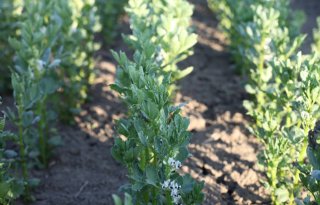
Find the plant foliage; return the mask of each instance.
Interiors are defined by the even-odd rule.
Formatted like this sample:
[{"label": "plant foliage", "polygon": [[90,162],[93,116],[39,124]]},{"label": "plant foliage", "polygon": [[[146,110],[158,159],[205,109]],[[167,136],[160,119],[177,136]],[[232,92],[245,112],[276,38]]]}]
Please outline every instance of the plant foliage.
[{"label": "plant foliage", "polygon": [[230,40],[230,49],[237,65],[241,69],[241,73],[249,74],[249,82],[246,86],[246,91],[252,95],[253,99],[243,102],[249,115],[253,117],[255,123],[249,129],[260,139],[264,146],[259,159],[266,172],[267,178],[265,185],[270,192],[273,204],[294,204],[294,197],[299,197],[302,189],[299,180],[299,172],[293,164],[297,162],[301,164],[305,162],[308,137],[308,133],[312,128],[319,117],[319,93],[320,89],[319,78],[319,63],[315,55],[304,56],[297,52],[305,37],[299,34],[300,27],[302,22],[299,14],[290,11],[288,5],[291,1],[237,1],[227,0],[218,2],[210,0],[209,4],[221,20],[221,25]]},{"label": "plant foliage", "polygon": [[12,62],[14,51],[10,46],[8,42],[9,37],[17,37],[19,34],[18,23],[22,12],[23,4],[23,0],[0,0],[0,31],[1,29],[0,38],[0,73],[1,71],[0,79],[0,93],[6,92],[11,88],[10,79],[10,75],[9,68],[13,66]]},{"label": "plant foliage", "polygon": [[[171,105],[170,87],[173,82],[172,78],[176,79],[178,70],[169,70],[162,72],[164,60],[159,60],[159,48],[160,36],[164,39],[162,43],[167,42],[166,48],[160,48],[171,52],[176,51],[174,59],[183,51],[187,51],[196,42],[181,46],[180,42],[174,41],[170,31],[167,37],[165,31],[166,26],[159,18],[165,18],[164,13],[170,9],[174,13],[179,13],[178,17],[174,18],[170,15],[165,15],[172,20],[172,29],[180,28],[185,35],[189,33],[176,25],[182,23],[187,30],[187,24],[192,13],[192,7],[179,1],[139,1],[133,0],[129,2],[128,10],[130,14],[133,34],[128,41],[135,49],[132,61],[122,52],[113,54],[119,65],[117,71],[115,84],[111,88],[119,93],[128,108],[128,117],[121,119],[117,122],[117,131],[120,136],[116,138],[112,151],[113,157],[127,168],[128,172],[129,184],[123,187],[127,197],[127,204],[167,204],[201,204],[204,197],[202,191],[204,184],[195,182],[189,175],[180,175],[179,170],[183,162],[188,158],[189,154],[187,147],[191,136],[187,129],[190,121],[180,115],[180,110],[183,105],[175,106]],[[152,8],[156,11],[157,15],[150,13],[150,16],[140,17],[137,16],[146,12],[151,12]],[[115,204],[123,204],[118,196],[114,196]],[[171,7],[177,2],[181,2],[181,8]],[[152,25],[148,18],[153,19],[158,19],[156,24]],[[143,19],[147,21],[146,28],[141,28]],[[183,10],[187,16],[179,18]],[[196,35],[191,35],[192,40]],[[188,56],[184,55],[180,60]],[[163,58],[168,60],[167,55]]]},{"label": "plant foliage", "polygon": [[[4,205],[9,205],[12,201],[16,199],[22,195],[24,191],[24,181],[15,177],[13,173],[14,167],[17,163],[19,159],[17,152],[15,150],[8,148],[7,143],[11,141],[17,141],[17,136],[10,132],[5,130],[5,125],[6,119],[3,115],[0,118],[0,203]],[[1,97],[0,102],[1,104]]]},{"label": "plant foliage", "polygon": [[[127,8],[126,9],[130,17],[130,26],[133,31],[133,35],[127,37],[126,40],[134,49],[140,51],[144,49],[140,43],[142,41],[146,39],[150,39],[154,45],[157,45],[157,56],[156,60],[161,64],[159,72],[166,73],[171,73],[171,79],[172,83],[186,76],[192,72],[193,68],[189,67],[182,70],[178,68],[177,64],[188,57],[192,54],[192,47],[197,43],[197,35],[191,32],[190,24],[190,20],[193,13],[193,6],[184,0],[178,0],[174,1],[168,0],[161,1],[145,0],[130,0]],[[170,87],[170,92],[174,89],[174,85]]]},{"label": "plant foliage", "polygon": [[124,13],[124,9],[126,5],[128,2],[128,0],[96,0],[96,4],[100,18],[100,22],[102,26],[102,32],[104,39],[104,41],[108,44],[112,42],[117,33],[116,31],[119,24],[118,21],[119,21],[119,17]]}]

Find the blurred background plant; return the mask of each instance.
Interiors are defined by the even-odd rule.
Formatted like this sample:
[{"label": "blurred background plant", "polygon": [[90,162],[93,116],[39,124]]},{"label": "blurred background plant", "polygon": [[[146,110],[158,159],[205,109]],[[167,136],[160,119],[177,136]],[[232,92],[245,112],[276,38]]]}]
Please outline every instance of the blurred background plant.
[{"label": "blurred background plant", "polygon": [[58,92],[54,97],[53,104],[56,108],[60,119],[65,122],[73,123],[73,116],[79,113],[82,105],[85,101],[89,99],[88,92],[95,76],[95,62],[94,53],[100,48],[100,44],[94,41],[95,34],[101,30],[101,26],[99,23],[99,18],[97,14],[97,8],[92,0],[72,0],[70,1],[57,1],[56,3],[59,10],[55,11],[60,17],[61,33],[57,41],[58,47],[53,48],[56,50],[63,49],[64,55],[59,67],[56,78],[60,85]]},{"label": "blurred background plant", "polygon": [[[12,141],[17,141],[17,136],[11,132],[5,130],[6,119],[5,116],[0,116],[0,203],[4,205],[11,205],[12,201],[18,198],[23,194],[24,190],[24,183],[23,179],[17,177],[17,169],[15,169],[19,162],[19,157],[16,151],[9,148],[8,144]],[[1,103],[1,96],[0,98],[0,105]]]},{"label": "blurred background plant", "polygon": [[[161,66],[159,70],[160,73],[171,73],[171,85],[168,92],[171,93],[176,89],[175,81],[185,77],[192,72],[193,68],[190,67],[180,70],[177,64],[193,54],[192,48],[197,42],[197,35],[193,33],[190,25],[193,12],[193,6],[186,1],[182,0],[177,0],[173,1],[167,0],[161,1],[139,0],[130,0],[126,9],[127,12],[130,18],[130,24],[133,34],[125,37],[126,42],[136,50],[140,51],[144,49],[140,43],[142,39],[149,39],[155,45],[157,45],[157,56],[156,60],[160,63]],[[158,76],[162,79],[164,74]]]},{"label": "blurred background plant", "polygon": [[1,72],[0,79],[0,93],[2,94],[7,93],[11,89],[10,76],[9,68],[14,66],[13,65],[12,61],[14,53],[14,49],[10,46],[8,41],[9,37],[15,37],[19,36],[19,20],[22,12],[24,1],[22,0],[0,0],[0,31],[1,29],[0,36],[0,74]]},{"label": "blurred background plant", "polygon": [[119,25],[119,19],[124,13],[124,9],[128,2],[128,0],[96,0],[96,6],[98,9],[98,13],[100,17],[100,23],[102,26],[102,34],[106,45],[110,45],[117,34],[117,29]]},{"label": "blurred background plant", "polygon": [[310,195],[305,198],[304,200],[296,199],[296,203],[299,205],[311,205],[320,204],[320,147],[319,138],[320,130],[319,123],[318,123],[313,130],[310,130],[308,138],[308,147],[307,149],[308,163],[299,164],[297,165],[300,171],[301,171],[300,176],[301,181],[304,187],[308,190]]},{"label": "blurred background plant", "polygon": [[320,58],[320,17],[318,17],[317,20],[317,28],[314,28],[313,33],[313,37],[314,41],[312,45],[311,44],[311,48],[312,52],[315,52]]},{"label": "blurred background plant", "polygon": [[303,163],[306,157],[306,152],[308,131],[312,128],[319,116],[319,93],[320,89],[319,80],[319,64],[315,55],[303,55],[297,52],[306,36],[300,34],[300,28],[303,22],[303,14],[292,12],[289,6],[290,1],[253,1],[249,0],[243,1],[236,1],[228,0],[222,1],[208,0],[209,4],[221,21],[221,27],[229,38],[230,49],[239,72],[249,77],[246,87],[247,92],[251,95],[251,99],[244,102],[244,106],[254,121],[250,128],[251,132],[257,136],[263,144],[264,148],[259,157],[259,161],[266,173],[267,177],[265,185],[271,196],[273,204],[294,204],[294,198],[300,196],[302,188],[299,182],[299,171],[292,164],[296,162]]}]

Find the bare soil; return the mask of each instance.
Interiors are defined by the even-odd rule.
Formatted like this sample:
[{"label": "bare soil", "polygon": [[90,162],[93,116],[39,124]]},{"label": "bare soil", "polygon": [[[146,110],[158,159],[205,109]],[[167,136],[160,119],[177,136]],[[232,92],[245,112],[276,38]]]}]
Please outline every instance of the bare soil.
[{"label": "bare soil", "polygon": [[[182,112],[191,119],[190,130],[194,135],[189,149],[193,155],[183,167],[183,171],[190,174],[199,181],[205,180],[205,189],[206,199],[204,204],[210,205],[215,204],[229,205],[238,204],[270,204],[269,198],[260,181],[264,176],[257,165],[257,155],[261,147],[256,139],[246,129],[249,120],[242,105],[242,101],[248,97],[243,89],[244,81],[235,73],[226,48],[224,36],[217,30],[217,21],[214,15],[207,7],[206,0],[191,0],[196,5],[193,20],[195,31],[199,36],[199,40],[194,50],[194,55],[181,64],[181,67],[194,66],[194,72],[179,83],[181,90],[177,93],[176,102],[189,102]],[[108,48],[104,48],[96,54],[101,58],[96,80],[90,92],[91,101],[85,105],[74,126],[60,124],[58,128],[64,140],[64,145],[56,149],[48,170],[32,170],[33,174],[42,180],[41,185],[34,191],[35,205],[113,205],[112,194],[119,194],[118,188],[127,181],[125,169],[114,160],[111,155],[111,148],[113,144],[114,126],[114,121],[124,115],[125,110],[116,93],[110,90],[109,85],[114,82],[116,66]],[[294,0],[293,7],[302,9],[306,12],[308,20],[302,31],[310,33],[315,24],[315,19],[320,13],[320,2],[316,0]],[[117,51],[127,49],[119,36],[112,48]],[[127,24],[124,23],[120,31],[126,33],[130,32]],[[307,53],[312,38],[308,38],[304,48]]]}]

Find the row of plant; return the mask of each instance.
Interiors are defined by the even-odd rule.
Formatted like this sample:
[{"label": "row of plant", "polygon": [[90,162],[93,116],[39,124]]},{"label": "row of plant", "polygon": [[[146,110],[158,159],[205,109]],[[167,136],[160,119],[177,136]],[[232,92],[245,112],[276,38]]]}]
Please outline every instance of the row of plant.
[{"label": "row of plant", "polygon": [[119,19],[124,12],[125,7],[128,2],[128,0],[96,0],[96,4],[98,9],[98,12],[101,18],[100,17],[100,22],[102,26],[102,33],[101,31],[105,43],[108,44],[112,43],[113,40],[117,33],[116,31],[118,26],[119,26],[119,22],[118,24]]},{"label": "row of plant", "polygon": [[[104,42],[109,46],[116,34],[116,29],[118,25],[119,16],[124,13],[124,7],[127,3],[127,0],[71,0],[65,10],[65,14],[70,14],[70,16],[64,16],[64,25],[63,32],[68,35],[62,41],[68,46],[74,46],[76,52],[67,54],[71,60],[76,57],[79,57],[79,62],[71,62],[68,64],[75,64],[77,67],[70,69],[66,72],[67,78],[65,84],[65,89],[73,92],[78,96],[68,100],[74,105],[63,109],[73,113],[77,112],[81,101],[87,97],[87,85],[93,78],[92,70],[94,63],[92,60],[92,54],[98,49],[100,45],[93,42],[94,38],[93,33],[101,32],[104,37]],[[25,4],[23,0],[0,0],[0,27],[1,31],[0,38],[0,70],[2,74],[0,77],[0,93],[5,94],[12,90],[10,80],[11,75],[8,68],[13,66],[12,59],[15,51],[10,45],[8,41],[8,37],[17,38],[21,35],[19,24],[23,19],[23,12]],[[88,71],[85,72],[75,68],[87,66]],[[68,116],[61,111],[63,117]],[[81,44],[75,44],[80,41],[84,42]],[[77,88],[82,90],[76,93]],[[71,102],[78,98],[77,102]],[[66,94],[65,98],[69,97]]]},{"label": "row of plant", "polygon": [[[38,184],[39,180],[30,178],[30,169],[34,167],[43,168],[48,166],[52,148],[62,143],[54,126],[57,118],[70,122],[74,114],[78,113],[81,105],[87,98],[88,89],[93,80],[95,73],[94,69],[95,65],[94,54],[100,45],[94,42],[95,33],[101,30],[95,1],[89,0],[73,0],[69,1],[59,0],[54,1],[48,0],[32,0],[24,1],[0,0],[0,7],[0,27],[5,28],[1,34],[0,42],[1,66],[1,73],[9,73],[10,84],[13,92],[15,108],[7,108],[4,118],[9,120],[13,127],[12,132],[4,131],[4,119],[1,120],[0,139],[0,204],[9,204],[13,200],[21,196],[27,201],[33,200],[29,189]],[[7,87],[8,82],[1,76],[1,83]]]},{"label": "row of plant", "polygon": [[[118,138],[117,136],[112,151],[113,157],[127,168],[129,183],[120,189],[125,193],[125,204],[201,204],[204,197],[202,191],[204,184],[195,182],[189,175],[183,175],[180,169],[184,161],[189,157],[188,146],[191,134],[187,131],[189,120],[181,116],[180,110],[183,105],[174,106],[172,103],[173,93],[171,88],[177,80],[189,73],[191,69],[182,72],[176,64],[190,55],[192,46],[196,43],[196,35],[190,32],[190,20],[193,8],[188,2],[181,0],[174,1],[168,0],[161,1],[145,0],[130,0],[126,9],[130,18],[130,24],[133,34],[124,38],[134,50],[133,59],[129,59],[125,53],[113,53],[119,65],[117,69],[116,81],[111,88],[119,93],[128,109],[128,117],[118,120],[117,125]],[[115,204],[123,204],[118,196],[114,196]]]},{"label": "row of plant", "polygon": [[[319,131],[320,131],[319,119],[314,129],[309,131],[308,136],[308,142],[307,153],[308,163],[302,164],[298,164],[297,166],[301,172],[300,177],[302,183],[307,190],[311,193],[312,197],[308,196],[303,200],[296,200],[297,204],[300,205],[307,204],[305,205],[314,204],[320,204],[320,143],[319,139],[320,135]],[[311,47],[311,52],[319,58],[320,54],[320,17],[317,20],[318,27],[314,29],[313,36],[314,41]]]},{"label": "row of plant", "polygon": [[[16,178],[12,172],[13,169],[12,169],[15,164],[19,159],[16,157],[17,155],[16,153],[6,149],[6,142],[9,141],[16,140],[16,135],[8,131],[5,131],[5,121],[6,123],[5,117],[1,116],[0,119],[0,175],[0,203],[5,205],[10,204],[10,202],[14,199],[19,197],[23,192],[23,187],[24,181],[21,179]],[[0,99],[0,105],[1,103],[1,97]]]},{"label": "row of plant", "polygon": [[0,31],[1,29],[0,38],[0,70],[1,74],[0,79],[0,93],[3,93],[9,90],[10,86],[10,72],[8,72],[8,67],[12,65],[12,58],[14,54],[14,50],[10,46],[8,40],[9,37],[16,37],[18,34],[18,22],[22,12],[22,8],[23,0],[11,0],[13,1],[5,0],[0,0]]},{"label": "row of plant", "polygon": [[[297,51],[300,47],[305,37],[298,32],[303,22],[301,12],[290,11],[289,0],[273,0],[269,1],[261,0],[249,0],[239,1],[227,0],[221,1],[209,0],[209,5],[218,15],[221,27],[229,39],[230,50],[239,72],[249,76],[248,83],[245,88],[251,96],[250,101],[245,101],[244,105],[254,122],[250,129],[254,135],[258,137],[264,146],[259,156],[259,161],[266,173],[265,186],[270,193],[273,204],[292,204],[301,197],[302,189],[301,179],[314,197],[298,202],[308,204],[313,200],[319,201],[319,190],[318,179],[314,172],[301,171],[305,166],[309,132],[313,129],[319,117],[320,111],[320,62],[316,54],[304,55]],[[309,161],[313,165],[315,170],[319,169],[317,161],[318,153],[315,149],[316,136],[310,137],[308,152]]]},{"label": "row of plant", "polygon": [[317,26],[313,31],[313,37],[314,41],[312,45],[311,46],[311,51],[315,53],[319,56],[320,56],[320,17],[318,17],[317,20]]}]

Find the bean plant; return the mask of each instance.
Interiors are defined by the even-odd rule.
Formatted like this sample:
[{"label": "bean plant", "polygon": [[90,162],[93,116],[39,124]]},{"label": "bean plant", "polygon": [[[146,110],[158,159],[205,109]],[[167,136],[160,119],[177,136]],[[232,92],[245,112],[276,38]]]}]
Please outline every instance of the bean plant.
[{"label": "bean plant", "polygon": [[[116,75],[116,82],[110,87],[119,93],[128,108],[128,117],[121,119],[117,122],[117,131],[120,137],[116,137],[112,152],[113,157],[127,168],[130,184],[123,186],[122,190],[126,192],[125,204],[169,204],[201,204],[204,197],[202,191],[204,183],[197,183],[188,175],[182,175],[179,170],[183,162],[190,155],[187,148],[191,136],[187,129],[190,121],[180,115],[180,110],[183,105],[175,106],[171,105],[171,90],[172,82],[182,76],[185,71],[178,71],[175,64],[188,56],[189,50],[196,42],[196,35],[189,33],[188,29],[192,8],[188,3],[180,1],[156,1],[130,0],[127,10],[131,18],[130,23],[134,33],[125,40],[136,50],[131,61],[124,52],[117,53],[113,52],[114,57],[119,64]],[[118,196],[114,196],[115,205],[123,204]],[[162,73],[167,66],[172,68]],[[172,62],[167,61],[170,58]]]},{"label": "bean plant", "polygon": [[[264,150],[260,154],[259,160],[266,172],[267,178],[265,185],[270,192],[273,204],[294,204],[294,198],[300,196],[301,188],[299,181],[299,171],[292,165],[297,162],[303,163],[306,156],[307,139],[308,133],[318,118],[319,108],[319,77],[318,64],[315,56],[304,56],[297,52],[305,37],[297,33],[297,29],[301,25],[301,21],[293,20],[286,6],[289,1],[253,1],[249,9],[244,5],[244,1],[236,2],[226,0],[217,5],[212,3],[216,1],[209,1],[210,5],[222,20],[224,31],[228,33],[233,54],[236,62],[250,77],[246,89],[254,98],[244,103],[249,115],[253,117],[255,124],[250,127],[251,131],[260,139],[264,146]],[[235,14],[246,9],[245,13],[239,16]]]},{"label": "bean plant", "polygon": [[48,16],[48,11],[54,10],[55,6],[55,2],[43,1],[26,1],[25,11],[23,19],[21,22],[21,37],[17,39],[10,39],[10,44],[16,51],[14,68],[11,69],[11,76],[15,102],[17,109],[17,114],[9,109],[7,113],[11,121],[15,123],[18,129],[20,152],[24,177],[27,178],[27,162],[28,158],[33,158],[35,163],[47,166],[50,153],[50,147],[57,138],[49,139],[52,134],[50,126],[55,117],[54,113],[48,109],[48,99],[58,88],[58,83],[53,76],[56,68],[61,63],[62,49],[57,52],[52,51],[56,44],[59,34],[61,26],[61,17],[54,15]]},{"label": "bean plant", "polygon": [[115,195],[113,195],[114,204],[117,205],[133,205],[132,200],[132,198],[129,194],[125,193],[125,198],[123,204],[121,198],[119,196]]},{"label": "bean plant", "polygon": [[125,137],[125,139],[118,137],[112,149],[112,154],[115,159],[125,165],[128,170],[128,175],[130,183],[123,189],[132,196],[133,204],[201,204],[203,197],[201,191],[203,187],[203,183],[196,183],[189,175],[181,176],[179,170],[183,162],[189,155],[187,147],[190,139],[190,134],[187,130],[189,123],[188,119],[184,118],[179,114],[181,106],[172,106],[168,90],[171,80],[169,74],[164,75],[163,79],[159,80],[158,70],[160,66],[156,60],[156,47],[149,41],[140,42],[145,49],[142,54],[137,50],[133,57],[133,61],[129,60],[123,52],[113,54],[119,64],[116,81],[112,88],[120,93],[129,110],[129,114],[128,118],[119,120],[117,124],[117,130],[119,134]]},{"label": "bean plant", "polygon": [[[130,24],[133,34],[125,39],[137,50],[145,49],[138,43],[143,39],[149,39],[157,46],[158,52],[157,61],[161,62],[160,70],[159,71],[163,73],[171,73],[171,79],[172,83],[186,76],[192,72],[193,68],[189,67],[182,70],[178,68],[177,63],[182,61],[192,54],[192,47],[197,43],[197,35],[192,32],[190,26],[190,20],[193,13],[193,6],[186,1],[182,0],[171,1],[171,0],[158,1],[154,0],[129,0],[128,6],[126,9],[130,17]],[[170,92],[174,90],[174,86],[170,86]]]},{"label": "bean plant", "polygon": [[317,20],[317,29],[316,27],[313,31],[313,37],[314,41],[312,45],[311,46],[312,52],[315,52],[319,57],[320,55],[320,17],[318,17]]},{"label": "bean plant", "polygon": [[[239,37],[245,32],[251,32],[255,31],[254,28],[248,28],[251,30],[244,31],[240,27],[244,24],[252,24],[255,18],[260,18],[257,16],[269,15],[269,17],[277,18],[274,27],[285,28],[284,33],[291,38],[298,36],[301,27],[305,19],[303,12],[299,11],[292,11],[289,6],[290,0],[245,0],[241,1],[231,0],[208,0],[209,6],[217,15],[220,22],[220,26],[229,40],[229,49],[236,64],[238,73],[246,74],[250,73],[252,66],[242,61],[243,54],[243,50],[239,51],[244,43],[243,41],[243,37]],[[261,44],[268,44],[271,38],[265,39],[260,39]],[[254,9],[260,9],[259,12]],[[269,30],[273,33],[276,31]],[[271,25],[263,25],[267,27]],[[250,27],[255,25],[249,25]]]},{"label": "bean plant", "polygon": [[[5,130],[5,125],[6,119],[3,115],[0,118],[0,203],[4,205],[9,205],[12,201],[16,199],[22,195],[24,191],[24,181],[15,177],[13,173],[14,167],[19,160],[18,155],[15,150],[9,149],[6,143],[12,141],[17,141],[17,136],[10,132]],[[0,105],[1,103],[1,97],[0,99]]]},{"label": "bean plant", "polygon": [[82,104],[88,99],[88,91],[90,86],[93,82],[95,75],[95,66],[94,53],[99,49],[100,45],[94,41],[94,37],[95,33],[99,32],[101,28],[97,14],[97,8],[95,5],[95,1],[89,0],[79,0],[63,1],[61,0],[56,2],[57,6],[60,10],[54,11],[61,17],[60,21],[61,25],[61,34],[57,41],[58,48],[53,48],[58,51],[63,45],[64,55],[58,71],[57,80],[61,86],[59,90],[59,94],[55,96],[54,104],[57,106],[59,116],[63,121],[72,122],[73,116],[79,112]]},{"label": "bean plant", "polygon": [[303,163],[306,156],[306,152],[308,131],[312,128],[319,116],[319,92],[320,87],[318,82],[319,78],[318,64],[311,57],[298,54],[295,59],[283,61],[274,61],[271,66],[273,70],[273,81],[266,92],[267,99],[262,107],[263,111],[257,115],[257,126],[254,133],[263,140],[265,148],[262,154],[262,159],[267,168],[268,185],[271,185],[270,190],[275,204],[280,203],[285,203],[292,204],[295,196],[299,196],[301,189],[299,182],[299,171],[292,165],[296,162]]},{"label": "bean plant", "polygon": [[297,165],[301,171],[300,176],[301,181],[305,188],[310,192],[311,196],[308,196],[303,200],[296,199],[297,204],[300,205],[309,205],[320,204],[320,160],[319,145],[320,147],[319,140],[319,134],[320,128],[318,123],[314,129],[309,131],[308,139],[308,143],[307,154],[309,163],[307,164],[303,164]]},{"label": "bean plant", "polygon": [[21,15],[22,10],[23,6],[23,0],[0,0],[0,31],[1,29],[0,36],[0,70],[1,74],[0,79],[0,94],[8,91],[10,87],[10,76],[9,67],[13,65],[12,62],[14,51],[10,46],[8,41],[9,37],[18,36],[18,21]]},{"label": "bean plant", "polygon": [[110,44],[116,35],[116,31],[119,25],[118,21],[122,14],[124,14],[124,9],[126,5],[128,2],[128,0],[107,0],[109,1],[101,0],[96,0],[96,4],[100,18],[100,22],[102,26],[102,33],[106,44]]}]

